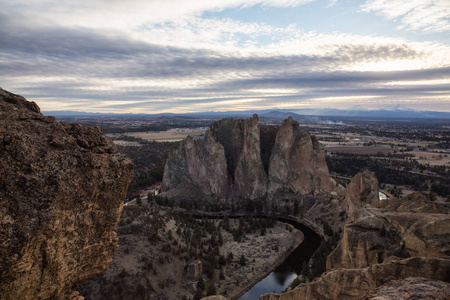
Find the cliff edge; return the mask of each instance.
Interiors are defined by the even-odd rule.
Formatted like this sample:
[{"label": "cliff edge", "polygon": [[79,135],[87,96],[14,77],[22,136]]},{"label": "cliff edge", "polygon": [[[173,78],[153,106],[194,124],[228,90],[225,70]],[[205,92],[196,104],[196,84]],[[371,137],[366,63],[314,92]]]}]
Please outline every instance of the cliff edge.
[{"label": "cliff edge", "polygon": [[123,203],[128,185],[131,180],[133,165],[131,161],[119,153],[112,141],[104,136],[98,127],[86,128],[80,125],[57,122],[54,117],[46,117],[41,114],[38,105],[22,97],[0,89],[0,291],[1,299],[65,299],[77,297],[71,291],[79,283],[100,273],[108,267],[118,247],[115,227],[123,207]]}]

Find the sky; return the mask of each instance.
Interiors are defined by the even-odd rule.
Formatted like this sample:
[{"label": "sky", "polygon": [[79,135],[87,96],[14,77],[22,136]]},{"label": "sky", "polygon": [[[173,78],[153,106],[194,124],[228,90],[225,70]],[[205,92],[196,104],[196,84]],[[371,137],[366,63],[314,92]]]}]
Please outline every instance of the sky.
[{"label": "sky", "polygon": [[450,0],[442,0],[166,0],[0,0],[0,87],[36,102],[43,111],[70,110],[92,112],[133,113],[180,113],[210,111],[319,108],[330,107],[344,109],[357,104],[370,109],[379,109],[389,105],[400,105],[419,110],[450,111]]}]

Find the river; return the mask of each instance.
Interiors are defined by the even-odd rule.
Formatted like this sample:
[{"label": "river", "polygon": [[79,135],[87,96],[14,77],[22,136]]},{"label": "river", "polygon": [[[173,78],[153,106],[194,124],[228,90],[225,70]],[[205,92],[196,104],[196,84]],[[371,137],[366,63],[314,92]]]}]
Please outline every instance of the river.
[{"label": "river", "polygon": [[[322,239],[317,233],[307,226],[289,218],[277,217],[277,220],[283,222],[288,223],[304,233],[304,241],[289,255],[285,261],[266,277],[257,283],[248,291],[236,300],[257,300],[261,295],[274,292],[280,293],[286,289],[297,277],[301,273],[303,264],[306,264],[319,246],[320,246]],[[198,214],[193,214],[194,218],[222,219],[224,215]],[[242,215],[230,215],[229,218],[238,218],[243,217]],[[266,218],[268,216],[259,215],[254,217]]]},{"label": "river", "polygon": [[280,293],[286,289],[297,277],[301,272],[303,264],[308,262],[310,258],[319,246],[321,242],[320,236],[308,227],[304,225],[288,219],[279,218],[279,220],[290,224],[304,233],[304,241],[289,255],[287,259],[270,274],[255,285],[237,300],[256,300],[263,294],[275,292]]}]

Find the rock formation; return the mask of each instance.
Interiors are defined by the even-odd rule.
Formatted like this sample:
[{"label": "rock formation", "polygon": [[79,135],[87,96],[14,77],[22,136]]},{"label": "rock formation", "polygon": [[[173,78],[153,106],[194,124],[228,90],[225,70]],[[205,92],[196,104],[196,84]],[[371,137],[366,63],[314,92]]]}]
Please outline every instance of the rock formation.
[{"label": "rock formation", "polygon": [[330,177],[326,163],[324,154],[317,139],[309,134],[299,129],[299,124],[290,117],[283,121],[277,133],[270,160],[269,171],[269,192],[274,192],[280,189],[293,191],[295,193],[309,193],[322,190],[332,191],[335,185]]},{"label": "rock formation", "polygon": [[450,293],[450,283],[439,281],[435,281],[423,278],[419,278],[408,278],[401,280],[394,280],[376,289],[363,299],[366,300],[393,300],[391,299],[400,300],[416,299],[425,300],[448,300]]},{"label": "rock formation", "polygon": [[[344,299],[362,299],[370,293],[380,287],[394,280],[399,280],[414,277],[421,277],[428,278],[428,283],[443,285],[449,281],[450,259],[428,258],[408,258],[410,259],[396,260],[381,264],[377,264],[370,267],[358,269],[338,269],[326,273],[312,282],[307,284],[301,284],[292,290],[282,294],[267,294],[260,297],[259,300],[316,300],[331,299],[335,300]],[[420,299],[421,290],[417,290],[412,294],[410,299]],[[387,299],[398,299],[394,297]]]},{"label": "rock formation", "polygon": [[356,175],[351,181],[345,190],[343,200],[342,207],[347,213],[350,218],[354,217],[353,215],[357,209],[362,207],[367,204],[371,204],[379,201],[378,180],[372,172],[365,170],[364,172]]},{"label": "rock formation", "polygon": [[112,141],[103,136],[99,127],[86,128],[78,125],[57,122],[54,117],[44,117],[35,103],[26,101],[24,98],[0,89],[0,273],[0,299],[65,299],[76,296],[71,289],[79,283],[100,273],[107,268],[117,249],[117,239],[115,227],[120,215],[128,184],[131,180],[133,166],[130,160],[119,154]]},{"label": "rock formation", "polygon": [[254,116],[247,120],[225,119],[212,124],[203,137],[189,137],[181,143],[180,147],[170,156],[165,166],[162,188],[170,198],[177,189],[181,194],[184,190],[194,187],[204,194],[218,198],[234,197],[239,198],[256,198],[282,191],[306,194],[322,191],[335,191],[335,182],[330,178],[324,155],[316,138],[301,130],[298,124],[290,118],[284,121],[279,128],[271,127],[264,128],[261,133],[258,116]]},{"label": "rock formation", "polygon": [[211,296],[208,296],[201,299],[202,300],[226,300],[228,299],[224,297],[219,295],[215,295]]},{"label": "rock formation", "polygon": [[168,159],[165,166],[163,178],[163,191],[173,188],[178,188],[180,193],[185,194],[184,189],[188,186],[194,187],[198,189],[203,193],[207,195],[214,195],[220,198],[228,196],[229,180],[227,170],[227,165],[224,148],[221,144],[216,142],[210,129],[203,137],[193,137],[189,136],[182,142],[180,146]]},{"label": "rock formation", "polygon": [[[370,215],[349,223],[345,226],[343,238],[337,248],[327,257],[327,269],[342,268],[360,268],[383,262],[387,258],[394,256],[403,258],[415,256],[430,257],[446,257],[450,252],[450,219],[448,207],[441,207],[441,213],[430,213],[436,204],[431,203],[424,205],[425,198],[420,193],[414,193],[403,199],[384,200],[382,204],[383,210],[369,209]],[[406,211],[402,209],[406,206],[417,208],[412,211]],[[396,204],[389,204],[392,200]],[[391,210],[385,209],[391,206]]]},{"label": "rock formation", "polygon": [[402,199],[377,200],[378,189],[374,175],[367,171],[356,176],[346,190],[343,205],[353,217],[345,226],[343,236],[339,244],[327,258],[327,272],[310,283],[304,283],[281,295],[269,294],[261,296],[259,300],[347,299],[447,299],[438,287],[448,291],[450,284],[450,239],[450,205],[429,201],[422,194],[414,193]]}]

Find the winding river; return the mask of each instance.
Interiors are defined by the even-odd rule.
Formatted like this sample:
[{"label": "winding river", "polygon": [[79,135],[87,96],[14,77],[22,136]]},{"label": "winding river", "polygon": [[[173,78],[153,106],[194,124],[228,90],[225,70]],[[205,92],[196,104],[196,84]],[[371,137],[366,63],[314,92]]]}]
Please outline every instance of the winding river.
[{"label": "winding river", "polygon": [[[241,300],[257,300],[261,295],[274,292],[280,293],[286,289],[297,277],[301,273],[303,265],[307,263],[316,250],[320,245],[322,241],[321,237],[313,230],[309,227],[292,219],[281,217],[277,217],[277,220],[291,225],[303,232],[304,236],[303,242],[288,256],[286,260],[267,276],[256,284],[244,294],[236,299]],[[193,218],[205,218],[214,219],[223,218],[223,215],[216,215],[194,214]],[[238,218],[243,217],[243,215],[230,215],[229,218]],[[259,218],[265,218],[268,216],[262,215],[258,215]]]},{"label": "winding river", "polygon": [[283,218],[278,218],[279,221],[289,223],[304,233],[304,241],[289,255],[287,259],[270,274],[255,285],[248,291],[245,294],[238,298],[238,300],[257,300],[261,295],[274,292],[279,293],[283,291],[295,280],[302,270],[302,265],[308,262],[310,258],[319,246],[321,242],[320,236],[308,227],[292,220]]}]

